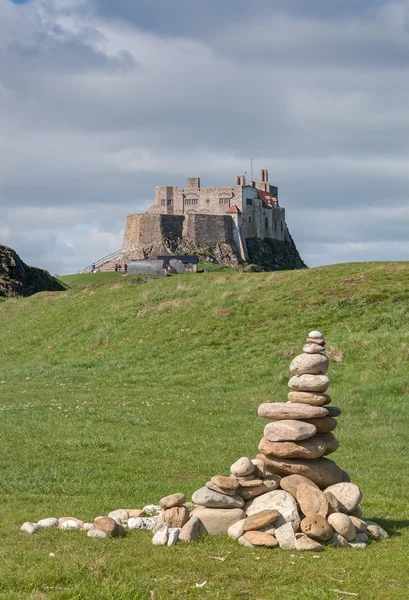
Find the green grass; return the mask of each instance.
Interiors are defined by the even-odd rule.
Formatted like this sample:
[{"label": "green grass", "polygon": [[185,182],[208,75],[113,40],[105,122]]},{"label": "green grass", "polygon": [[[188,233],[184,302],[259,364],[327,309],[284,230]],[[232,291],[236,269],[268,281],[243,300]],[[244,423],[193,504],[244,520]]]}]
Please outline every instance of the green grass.
[{"label": "green grass", "polygon": [[[0,599],[93,599],[146,600],[153,589],[157,599],[335,599],[343,597],[332,589],[359,593],[359,599],[407,599],[409,582],[408,449],[409,406],[409,263],[367,263],[332,266],[304,271],[251,274],[228,271],[145,280],[113,273],[61,277],[72,289],[1,302],[0,383],[1,444],[0,483]],[[332,402],[343,409],[336,432],[341,444],[334,458],[363,490],[364,515],[382,524],[392,535],[387,541],[371,543],[364,551],[326,548],[318,557],[281,550],[246,549],[224,536],[208,537],[192,546],[152,547],[151,533],[132,531],[122,540],[91,540],[82,532],[43,531],[31,537],[18,531],[22,521],[69,514],[87,520],[117,508],[137,508],[178,490],[189,496],[213,474],[228,473],[230,464],[242,455],[255,456],[265,423],[257,415],[257,405],[266,401],[286,401],[289,361],[301,351],[308,330],[323,329],[328,345],[346,353],[343,363],[330,363]],[[202,589],[194,585],[208,581]]]}]

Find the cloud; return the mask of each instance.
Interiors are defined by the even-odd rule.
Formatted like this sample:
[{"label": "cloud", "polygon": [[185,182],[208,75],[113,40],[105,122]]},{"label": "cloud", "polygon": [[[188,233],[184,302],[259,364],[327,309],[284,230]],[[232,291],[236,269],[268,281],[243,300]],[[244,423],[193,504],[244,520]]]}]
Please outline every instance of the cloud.
[{"label": "cloud", "polygon": [[248,168],[252,156],[256,169],[267,166],[272,182],[278,185],[290,229],[307,263],[313,265],[372,257],[406,258],[405,229],[408,219],[405,210],[409,189],[408,161],[409,115],[407,108],[409,93],[409,4],[407,0],[329,3],[322,0],[265,0],[226,2],[187,0],[156,0],[136,2],[129,0],[38,0],[21,5],[0,3],[0,201],[4,217],[0,227],[0,242],[16,247],[23,259],[60,273],[74,271],[119,248],[126,214],[145,210],[151,203],[156,185],[183,185],[187,175],[200,175],[204,186],[226,185]]}]

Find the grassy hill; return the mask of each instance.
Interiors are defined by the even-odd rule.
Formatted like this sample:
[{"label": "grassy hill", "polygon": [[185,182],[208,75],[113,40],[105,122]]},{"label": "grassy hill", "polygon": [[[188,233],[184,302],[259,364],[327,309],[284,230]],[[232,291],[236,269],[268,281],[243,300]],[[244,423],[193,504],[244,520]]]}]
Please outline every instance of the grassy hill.
[{"label": "grassy hill", "polygon": [[[332,589],[358,593],[361,599],[407,599],[408,526],[409,328],[409,263],[369,263],[342,265],[299,271],[249,274],[230,272],[143,279],[117,274],[96,274],[61,278],[72,288],[62,292],[46,292],[1,303],[0,386],[1,437],[0,500],[1,537],[0,598],[145,600],[154,589],[157,599],[331,599],[343,598]],[[332,358],[330,370],[332,403],[343,410],[336,433],[341,445],[333,458],[364,491],[364,515],[381,523],[392,535],[388,541],[373,543],[363,551],[327,549],[317,557],[287,551],[248,550],[225,538],[208,538],[191,547],[153,548],[149,532],[132,532],[123,540],[91,540],[82,532],[43,531],[32,537],[18,532],[23,521],[70,514],[86,520],[116,508],[138,508],[176,490],[189,495],[215,473],[228,473],[230,464],[241,455],[255,456],[265,423],[256,414],[260,402],[286,400],[290,360],[301,351],[307,332],[317,328],[324,331]],[[205,587],[197,589],[194,584],[207,580]]]}]

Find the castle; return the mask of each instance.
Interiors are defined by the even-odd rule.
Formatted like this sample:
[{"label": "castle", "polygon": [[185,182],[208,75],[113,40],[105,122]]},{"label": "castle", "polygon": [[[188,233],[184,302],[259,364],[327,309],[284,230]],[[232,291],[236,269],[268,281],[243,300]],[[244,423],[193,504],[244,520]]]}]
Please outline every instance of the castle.
[{"label": "castle", "polygon": [[245,176],[236,176],[234,186],[214,188],[202,188],[198,177],[188,178],[186,187],[164,186],[156,188],[155,202],[145,213],[128,215],[126,222],[122,251],[122,259],[127,261],[153,258],[158,255],[188,252],[202,254],[221,264],[254,263],[268,269],[281,268],[301,268],[305,267],[296,249],[285,222],[285,210],[279,204],[277,187],[270,184],[267,170],[260,171],[260,182],[246,181]]}]

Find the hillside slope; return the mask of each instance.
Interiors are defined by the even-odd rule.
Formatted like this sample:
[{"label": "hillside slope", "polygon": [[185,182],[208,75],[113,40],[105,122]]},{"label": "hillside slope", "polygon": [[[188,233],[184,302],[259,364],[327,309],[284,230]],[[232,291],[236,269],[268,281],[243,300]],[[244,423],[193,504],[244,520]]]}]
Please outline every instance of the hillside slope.
[{"label": "hillside slope", "polygon": [[29,296],[41,291],[60,291],[64,289],[63,285],[53,277],[46,271],[35,267],[30,267],[23,262],[14,250],[6,246],[0,245],[0,297],[23,296]]}]

